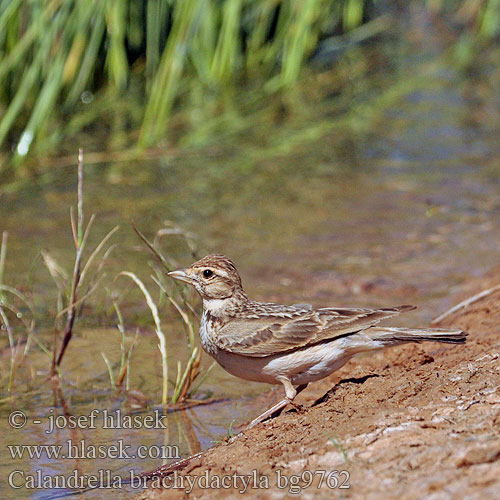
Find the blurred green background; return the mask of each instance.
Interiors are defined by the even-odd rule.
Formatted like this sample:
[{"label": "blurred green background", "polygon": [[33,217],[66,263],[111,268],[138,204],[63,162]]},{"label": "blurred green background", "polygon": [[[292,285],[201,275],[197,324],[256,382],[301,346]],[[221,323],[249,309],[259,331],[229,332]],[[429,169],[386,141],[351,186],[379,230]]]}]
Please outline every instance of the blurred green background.
[{"label": "blurred green background", "polygon": [[[186,148],[263,135],[291,119],[303,130],[316,126],[314,105],[328,101],[332,114],[340,115],[358,100],[376,100],[380,85],[372,81],[375,72],[384,72],[383,90],[396,89],[401,79],[391,49],[397,54],[403,19],[418,15],[422,8],[445,35],[447,45],[440,47],[441,55],[450,53],[461,70],[468,71],[486,47],[498,44],[500,5],[498,0],[432,0],[408,2],[393,0],[91,0],[0,0],[0,179],[11,181],[36,172],[45,171],[55,163],[45,158],[73,153],[78,145],[87,151],[114,154],[97,159],[135,159]],[[389,51],[383,64],[370,62],[370,46],[384,38]]]}]

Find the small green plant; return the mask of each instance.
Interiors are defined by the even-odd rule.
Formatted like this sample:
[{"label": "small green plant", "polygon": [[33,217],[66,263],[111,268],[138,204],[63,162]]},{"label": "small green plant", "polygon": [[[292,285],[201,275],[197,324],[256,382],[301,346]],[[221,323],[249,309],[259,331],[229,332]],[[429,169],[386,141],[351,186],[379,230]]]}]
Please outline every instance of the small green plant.
[{"label": "small green plant", "polygon": [[125,327],[122,314],[118,303],[108,290],[108,296],[110,296],[117,316],[117,327],[120,334],[120,349],[121,353],[118,372],[118,376],[115,378],[112,366],[105,353],[101,351],[101,354],[106,365],[108,372],[111,386],[117,389],[124,387],[127,392],[130,388],[130,362],[133,350],[138,340],[138,333],[137,331],[133,341],[129,346],[127,350],[126,345],[126,340]]},{"label": "small green plant", "polygon": [[[73,270],[68,293],[68,279],[67,274],[59,264],[46,251],[42,254],[44,262],[59,291],[57,306],[58,311],[55,319],[53,353],[50,373],[53,377],[57,373],[73,333],[74,323],[85,301],[98,287],[105,275],[102,271],[103,266],[111,251],[112,247],[105,251],[95,272],[88,280],[84,280],[91,272],[93,262],[101,252],[112,235],[118,230],[118,226],[112,229],[100,242],[91,253],[86,261],[82,260],[95,215],[91,216],[87,225],[84,230],[83,193],[83,152],[80,148],[78,156],[77,217],[75,222],[74,208],[70,209],[70,218],[75,254]],[[66,316],[62,338],[59,344],[60,331],[59,318]]]},{"label": "small green plant", "polygon": [[162,329],[161,322],[157,306],[143,282],[133,272],[121,271],[117,277],[121,276],[125,276],[133,280],[145,297],[147,305],[151,312],[155,323],[155,332],[158,338],[159,342],[158,346],[160,351],[162,362],[162,406],[166,406],[168,402],[168,356],[166,342],[166,337]]},{"label": "small green plant", "polygon": [[[86,257],[86,250],[95,215],[91,216],[86,226],[84,222],[83,153],[80,149],[78,158],[77,208],[70,210],[70,220],[75,254],[72,273],[68,272],[46,249],[41,252],[42,261],[57,287],[56,312],[54,322],[54,339],[51,351],[35,336],[35,316],[33,307],[27,296],[15,288],[4,284],[8,234],[3,232],[0,242],[0,321],[1,331],[6,333],[10,350],[10,363],[8,375],[7,392],[11,394],[17,366],[25,359],[31,343],[35,342],[51,360],[49,374],[57,380],[60,375],[60,367],[73,335],[75,324],[87,299],[102,286],[105,277],[104,266],[116,245],[107,244],[119,227],[113,228]],[[162,237],[179,235],[184,238],[192,255],[196,254],[194,236],[183,231],[170,222],[164,228],[158,231],[153,244],[134,226],[137,233],[160,262],[152,264],[153,273],[151,277],[158,288],[158,299],[155,300],[142,279],[132,272],[122,271],[115,277],[126,277],[139,288],[153,317],[162,363],[162,405],[185,403],[191,399],[209,374],[215,363],[205,370],[200,370],[201,352],[195,341],[197,317],[188,291],[173,280],[166,280],[164,271],[172,268],[173,263],[158,250]],[[170,398],[169,393],[167,338],[162,326],[160,307],[167,302],[180,316],[185,329],[188,358],[185,364],[177,360],[177,373]],[[127,341],[123,315],[117,297],[106,289],[117,319],[117,326],[120,337],[120,358],[115,367],[104,351],[102,353],[112,388],[130,390],[130,360],[138,338],[137,332],[132,343]],[[16,333],[17,323],[21,324],[26,332],[26,340]]]},{"label": "small green plant", "polygon": [[234,433],[233,429],[233,425],[235,421],[235,419],[233,419],[230,423],[228,427],[227,433],[226,438],[227,436],[227,440],[229,440],[233,437]]},{"label": "small green plant", "polygon": [[228,441],[231,440],[234,435],[233,425],[235,421],[235,419],[233,419],[230,423],[227,430],[226,435],[218,439],[211,441],[213,444],[218,445]]},{"label": "small green plant", "polygon": [[335,437],[329,437],[329,440],[334,446],[342,455],[345,463],[348,463],[348,457],[347,452],[340,441]]},{"label": "small green plant", "polygon": [[[158,346],[162,360],[162,405],[166,406],[169,402],[168,391],[168,356],[166,336],[162,328],[159,311],[159,306],[165,296],[180,316],[186,329],[186,340],[189,356],[184,368],[181,362],[177,360],[177,373],[171,397],[170,403],[175,404],[189,399],[195,394],[210,372],[215,363],[211,365],[202,373],[200,369],[201,357],[201,350],[195,344],[195,320],[197,316],[185,290],[174,281],[173,288],[166,283],[163,271],[171,271],[172,263],[159,251],[158,244],[160,238],[166,234],[185,234],[177,228],[171,228],[172,232],[161,230],[157,233],[154,243],[150,242],[138,228],[132,223],[134,229],[140,238],[157,259],[161,267],[156,264],[152,265],[154,273],[150,277],[158,287],[161,293],[156,303],[143,281],[135,273],[124,271],[120,272],[116,277],[125,276],[132,280],[139,288],[146,300],[147,305],[152,315],[155,325],[155,332],[159,341]],[[192,235],[187,235],[186,239],[190,248],[194,251]]]}]

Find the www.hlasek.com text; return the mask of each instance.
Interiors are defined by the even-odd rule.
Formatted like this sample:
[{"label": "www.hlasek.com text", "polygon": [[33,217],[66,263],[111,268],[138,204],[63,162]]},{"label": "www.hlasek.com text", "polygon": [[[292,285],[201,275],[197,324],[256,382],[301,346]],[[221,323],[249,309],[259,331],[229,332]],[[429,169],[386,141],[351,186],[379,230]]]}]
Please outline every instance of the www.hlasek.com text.
[{"label": "www.hlasek.com text", "polygon": [[169,459],[181,459],[178,445],[140,445],[134,449],[131,445],[126,444],[123,439],[117,440],[114,444],[100,445],[96,445],[86,442],[84,438],[80,441],[74,441],[69,439],[62,444],[52,445],[7,445],[10,454],[12,459],[20,459],[24,458],[35,459],[40,459],[45,457],[52,460],[69,459],[158,459],[166,460]]}]

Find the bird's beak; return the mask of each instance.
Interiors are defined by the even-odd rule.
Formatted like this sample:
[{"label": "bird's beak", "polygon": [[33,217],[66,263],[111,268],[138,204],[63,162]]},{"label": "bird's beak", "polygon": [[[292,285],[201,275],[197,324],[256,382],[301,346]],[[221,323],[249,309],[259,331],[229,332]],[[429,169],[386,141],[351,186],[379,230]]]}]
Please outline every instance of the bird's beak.
[{"label": "bird's beak", "polygon": [[167,275],[175,279],[191,284],[193,284],[194,280],[190,277],[189,277],[185,271],[185,269],[179,269],[181,270],[172,271],[167,273]]}]

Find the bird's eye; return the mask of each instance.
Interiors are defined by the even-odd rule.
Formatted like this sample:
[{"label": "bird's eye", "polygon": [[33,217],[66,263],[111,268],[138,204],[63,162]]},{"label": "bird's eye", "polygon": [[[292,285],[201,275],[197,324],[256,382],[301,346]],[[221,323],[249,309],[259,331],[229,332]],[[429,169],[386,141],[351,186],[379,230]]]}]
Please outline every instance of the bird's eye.
[{"label": "bird's eye", "polygon": [[213,271],[212,271],[209,269],[205,269],[203,272],[203,276],[206,278],[208,278],[213,275]]}]

